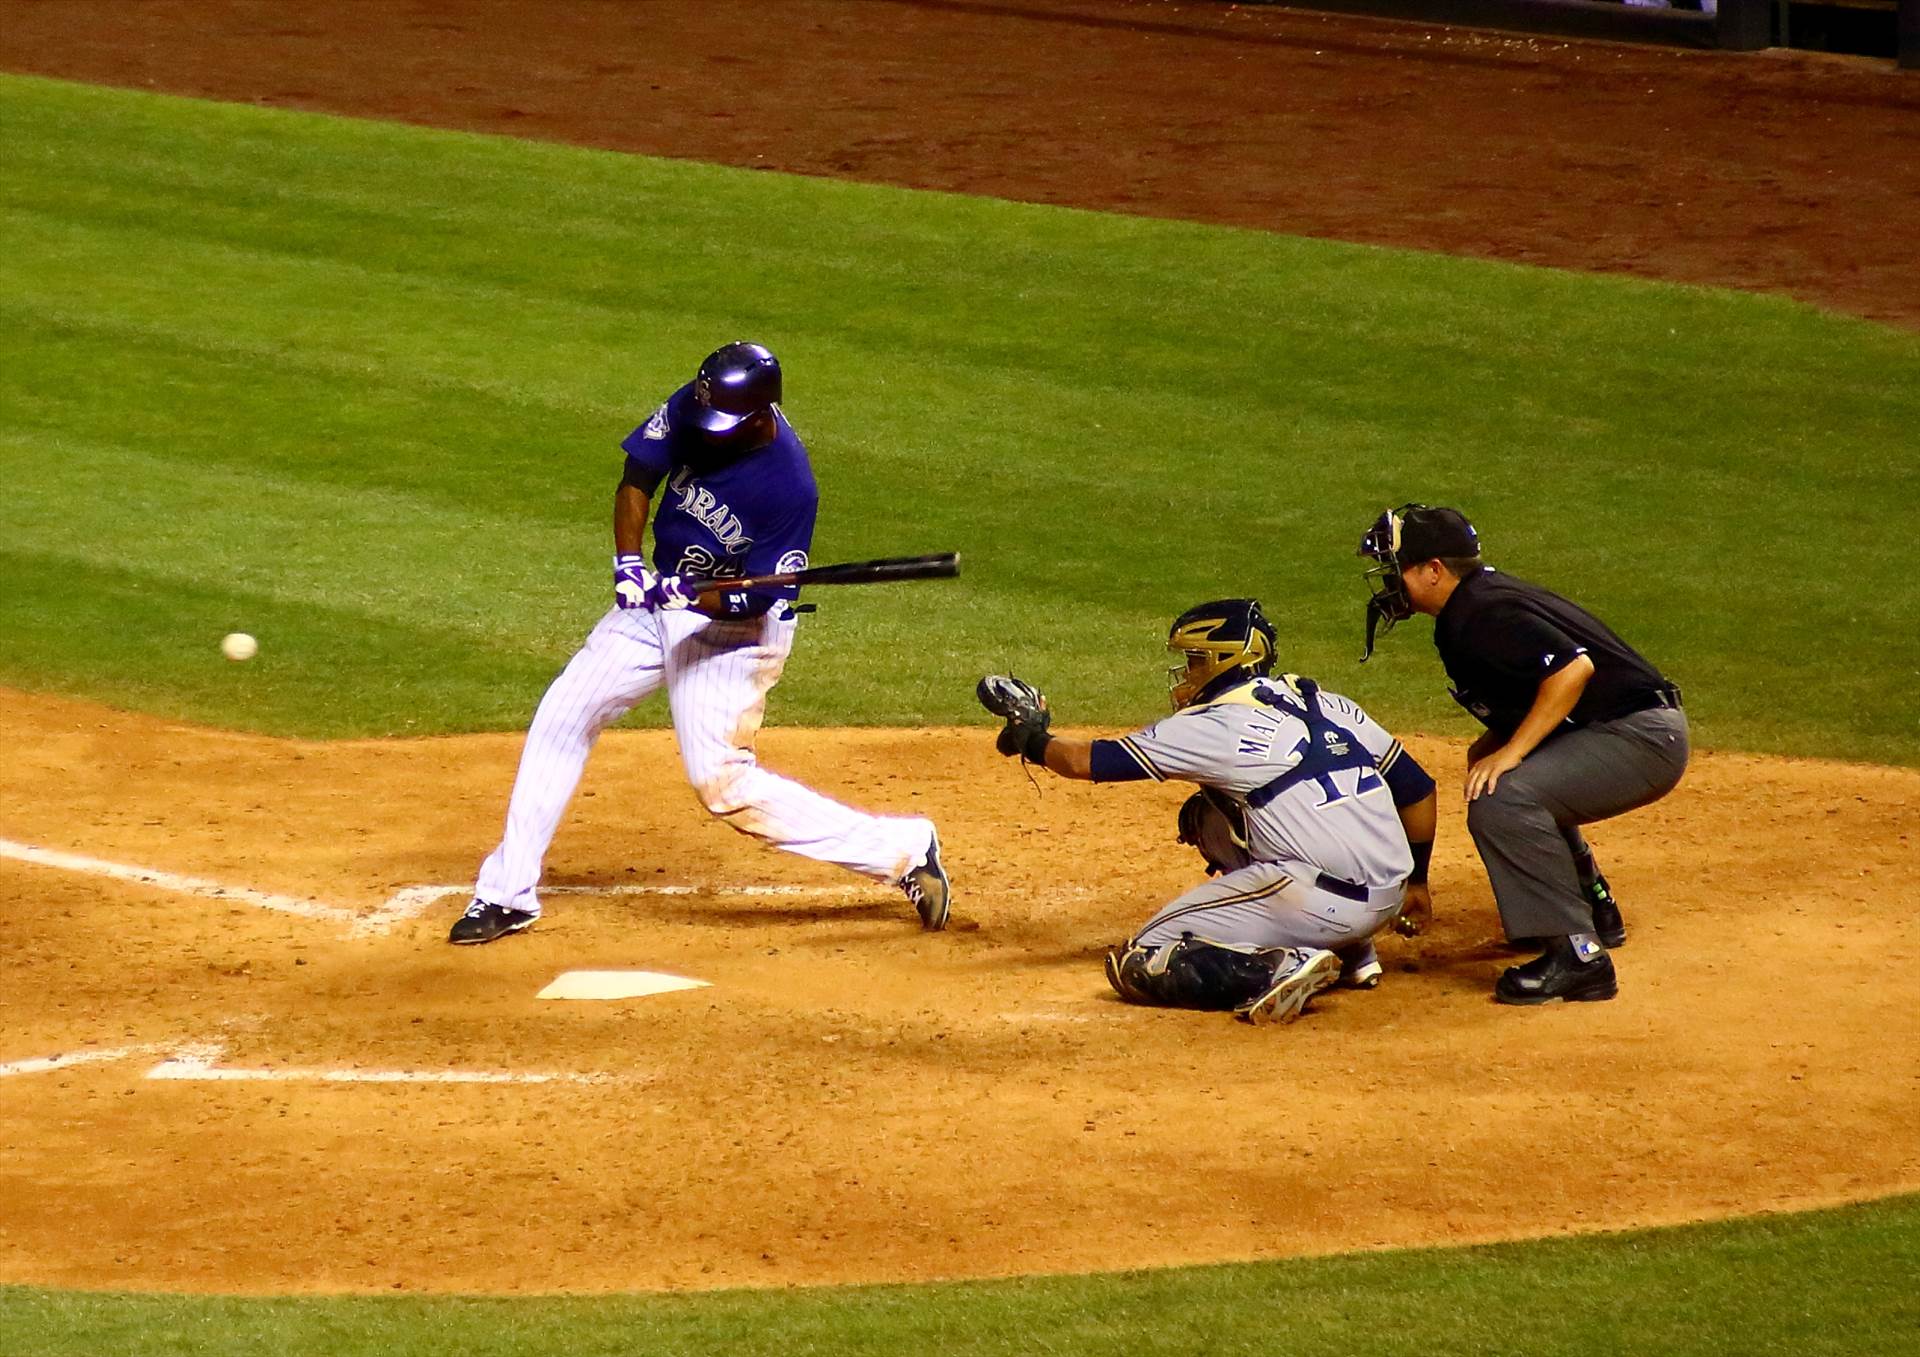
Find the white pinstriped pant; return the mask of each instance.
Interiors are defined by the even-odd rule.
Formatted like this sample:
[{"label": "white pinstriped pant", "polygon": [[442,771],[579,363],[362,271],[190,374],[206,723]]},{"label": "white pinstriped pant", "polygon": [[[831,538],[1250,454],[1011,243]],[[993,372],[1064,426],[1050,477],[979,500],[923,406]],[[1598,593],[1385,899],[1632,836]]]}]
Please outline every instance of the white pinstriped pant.
[{"label": "white pinstriped pant", "polygon": [[855,810],[757,766],[753,743],[763,720],[767,695],[779,678],[793,643],[796,622],[783,604],[761,619],[717,620],[689,609],[663,612],[611,609],[543,696],[529,729],[510,799],[503,839],[481,866],[475,894],[488,903],[539,913],[537,887],[544,857],[600,732],[664,684],[677,739],[690,784],[709,812],[743,833],[804,856],[836,864],[880,881],[896,882],[926,859],[935,827],[925,818],[872,816]]}]

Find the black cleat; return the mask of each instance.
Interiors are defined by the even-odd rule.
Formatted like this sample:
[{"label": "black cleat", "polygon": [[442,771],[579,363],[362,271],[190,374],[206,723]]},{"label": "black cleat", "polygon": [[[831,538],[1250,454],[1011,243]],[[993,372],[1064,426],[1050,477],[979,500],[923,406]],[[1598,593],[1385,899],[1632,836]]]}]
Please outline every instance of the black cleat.
[{"label": "black cleat", "polygon": [[1495,987],[1496,1002],[1513,1005],[1534,1005],[1561,999],[1571,1002],[1609,1001],[1617,995],[1617,977],[1609,954],[1590,938],[1576,945],[1571,939],[1552,939],[1543,955],[1530,962],[1505,970]]},{"label": "black cleat", "polygon": [[1285,1024],[1296,1020],[1312,997],[1334,985],[1341,975],[1342,965],[1339,957],[1325,949],[1278,949],[1287,954],[1266,991],[1235,1011],[1241,1019],[1253,1025]]},{"label": "black cleat", "polygon": [[1105,972],[1109,985],[1121,999],[1129,1003],[1152,1004],[1154,999],[1134,982],[1134,976],[1129,973],[1130,965],[1135,972],[1143,963],[1148,950],[1127,944],[1118,947],[1108,948],[1105,957]]},{"label": "black cleat", "polygon": [[1592,904],[1594,930],[1604,945],[1610,949],[1622,946],[1626,940],[1626,932],[1621,912],[1604,876],[1597,873],[1595,879],[1585,890]]},{"label": "black cleat", "polygon": [[487,943],[506,935],[529,929],[539,916],[535,912],[517,910],[485,902],[476,897],[452,927],[448,936],[448,943],[462,945]]},{"label": "black cleat", "polygon": [[932,837],[925,861],[906,875],[899,884],[916,909],[925,931],[940,931],[947,926],[951,900],[951,883],[939,859],[939,840],[936,832]]},{"label": "black cleat", "polygon": [[1341,950],[1336,953],[1341,959],[1341,970],[1337,983],[1340,988],[1370,990],[1378,988],[1383,972],[1374,944],[1370,941],[1355,947]]}]

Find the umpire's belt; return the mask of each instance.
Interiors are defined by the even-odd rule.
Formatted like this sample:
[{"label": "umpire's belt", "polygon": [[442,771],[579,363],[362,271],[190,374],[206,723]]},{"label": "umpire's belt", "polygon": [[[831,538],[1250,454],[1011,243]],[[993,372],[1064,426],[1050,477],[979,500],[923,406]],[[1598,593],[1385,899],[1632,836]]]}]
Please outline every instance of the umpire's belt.
[{"label": "umpire's belt", "polygon": [[1681,689],[1676,685],[1669,684],[1645,695],[1634,705],[1629,708],[1622,716],[1633,715],[1643,711],[1658,709],[1680,710],[1682,706]]}]

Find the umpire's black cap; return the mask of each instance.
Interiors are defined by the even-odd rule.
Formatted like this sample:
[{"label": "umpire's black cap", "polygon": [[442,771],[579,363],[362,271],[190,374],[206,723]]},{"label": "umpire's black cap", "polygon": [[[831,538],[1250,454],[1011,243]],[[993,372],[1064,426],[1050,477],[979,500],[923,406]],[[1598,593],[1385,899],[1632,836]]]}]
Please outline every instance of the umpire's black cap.
[{"label": "umpire's black cap", "polygon": [[1390,553],[1393,564],[1407,566],[1438,558],[1477,557],[1480,553],[1479,538],[1471,522],[1456,508],[1408,504],[1388,515],[1391,526]]}]

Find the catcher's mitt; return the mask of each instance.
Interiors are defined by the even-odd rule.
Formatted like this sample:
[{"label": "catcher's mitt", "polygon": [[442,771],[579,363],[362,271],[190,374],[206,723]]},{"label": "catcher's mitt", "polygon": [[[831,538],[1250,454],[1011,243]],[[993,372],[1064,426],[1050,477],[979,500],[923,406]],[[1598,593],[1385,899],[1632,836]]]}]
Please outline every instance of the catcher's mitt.
[{"label": "catcher's mitt", "polygon": [[[1207,873],[1210,877],[1246,865],[1245,851],[1247,847],[1245,809],[1222,792],[1204,787],[1189,796],[1179,809],[1177,819],[1178,842],[1196,847],[1207,862]],[[1226,861],[1219,854],[1230,855]],[[1242,856],[1233,857],[1237,849]]]},{"label": "catcher's mitt", "polygon": [[1044,762],[1044,748],[1052,738],[1048,732],[1051,715],[1045,696],[1032,684],[1011,675],[987,675],[980,680],[976,689],[977,698],[988,712],[1004,718],[1005,724],[996,739],[996,749],[1004,756],[1020,755],[1031,762]]}]

